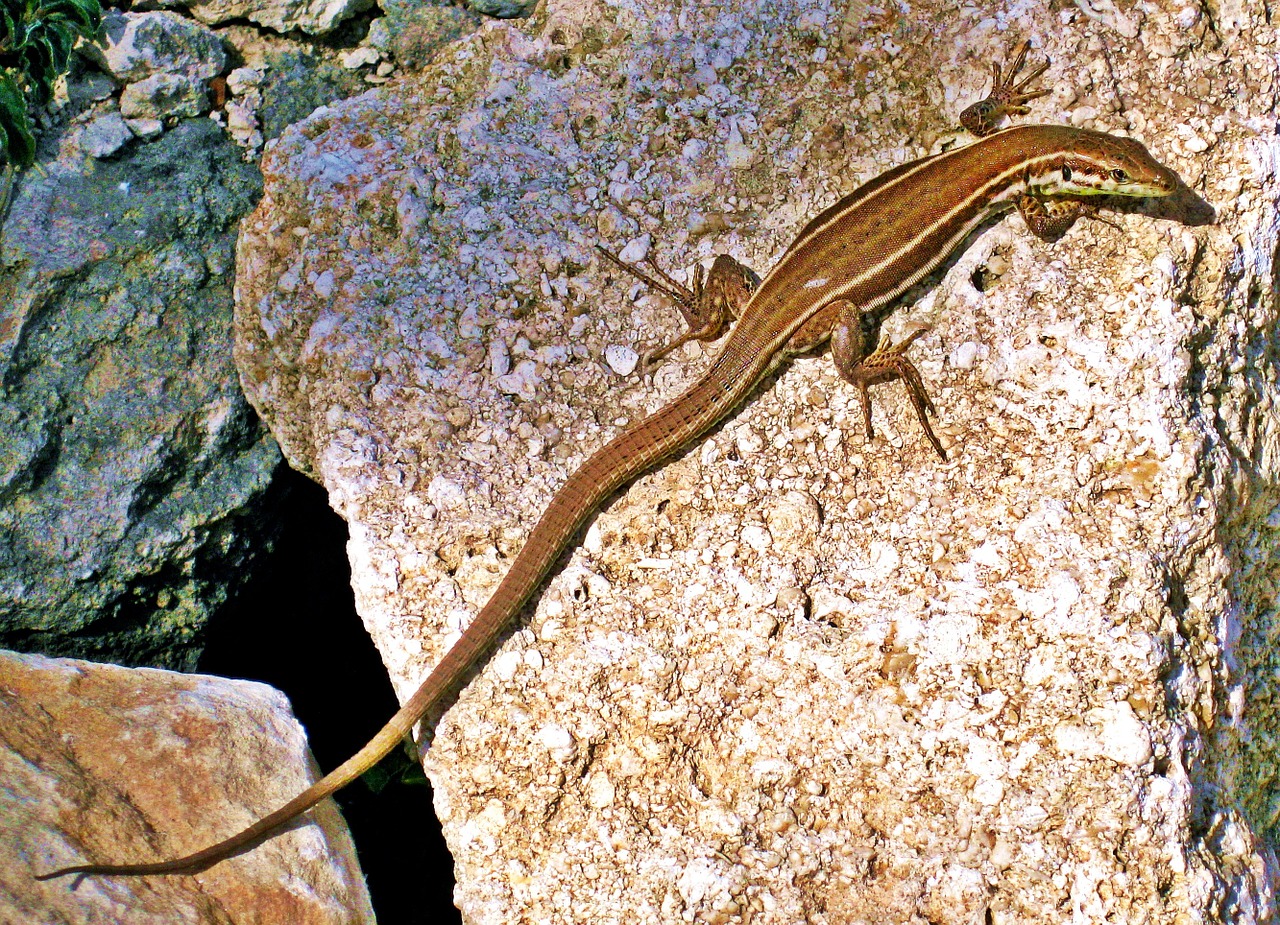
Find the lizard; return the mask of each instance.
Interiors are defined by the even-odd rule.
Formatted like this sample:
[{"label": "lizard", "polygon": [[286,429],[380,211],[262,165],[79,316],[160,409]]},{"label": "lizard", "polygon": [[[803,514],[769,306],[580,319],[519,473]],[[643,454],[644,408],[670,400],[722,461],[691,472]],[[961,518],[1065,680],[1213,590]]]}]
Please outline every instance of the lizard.
[{"label": "lizard", "polygon": [[1163,197],[1182,187],[1181,180],[1134,139],[1082,128],[1045,124],[997,128],[1005,116],[1027,114],[1027,103],[1050,91],[1028,88],[1049,66],[1043,61],[1020,79],[1030,44],[1022,42],[1005,72],[994,63],[991,94],[962,113],[960,122],[978,138],[973,143],[901,164],[862,185],[811,219],[762,280],[729,256],[718,257],[709,272],[697,268],[687,289],[659,270],[657,280],[605,251],[606,257],[670,296],[685,315],[688,331],[649,360],[688,340],[716,338],[734,320],[724,344],[707,369],[667,405],[628,426],[584,461],[553,495],[500,584],[457,642],[445,653],[408,701],[359,752],[287,803],[236,834],[182,857],[155,862],[79,864],[35,875],[39,881],[69,875],[141,875],[199,871],[253,846],[372,767],[429,715],[442,709],[542,586],[558,560],[610,496],[672,456],[695,444],[746,400],[782,362],[828,343],[839,375],[859,390],[870,439],[870,386],[901,379],[929,442],[942,459],[947,454],[927,421],[934,409],[921,377],[904,352],[913,338],[881,345],[880,326],[902,296],[964,246],[973,233],[1003,213],[1017,209],[1032,234],[1055,241],[1079,218],[1095,216],[1098,196]]}]

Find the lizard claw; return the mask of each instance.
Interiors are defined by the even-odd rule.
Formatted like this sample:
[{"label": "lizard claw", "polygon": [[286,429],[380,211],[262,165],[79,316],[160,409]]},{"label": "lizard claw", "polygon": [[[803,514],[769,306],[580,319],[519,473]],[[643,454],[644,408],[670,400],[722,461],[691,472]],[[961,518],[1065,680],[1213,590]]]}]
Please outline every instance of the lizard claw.
[{"label": "lizard claw", "polygon": [[997,123],[1003,116],[1026,114],[1030,109],[1024,104],[1051,93],[1050,89],[1027,90],[1028,86],[1048,69],[1049,61],[1042,61],[1020,80],[1016,80],[1025,63],[1030,46],[1030,41],[1022,40],[1015,53],[1013,60],[1005,73],[999,63],[993,61],[991,65],[993,80],[991,90],[986,98],[968,107],[961,114],[960,123],[974,135],[983,136],[993,133],[997,127]]},{"label": "lizard claw", "polygon": [[694,268],[691,288],[681,284],[660,268],[651,253],[644,260],[652,275],[625,261],[602,246],[597,244],[597,250],[615,265],[672,300],[681,313],[686,324],[686,331],[674,340],[643,355],[639,367],[642,377],[647,377],[656,362],[691,340],[710,341],[719,338],[758,285],[759,279],[755,273],[727,255],[718,255],[708,273],[700,263]]},{"label": "lizard claw", "polygon": [[861,362],[853,377],[854,383],[859,389],[868,440],[874,437],[869,386],[899,378],[903,383],[925,435],[941,460],[947,461],[947,454],[930,423],[929,415],[936,416],[937,411],[925,387],[923,379],[916,366],[905,354],[906,349],[920,336],[928,331],[929,327],[918,327],[897,344],[886,347],[879,347]]}]

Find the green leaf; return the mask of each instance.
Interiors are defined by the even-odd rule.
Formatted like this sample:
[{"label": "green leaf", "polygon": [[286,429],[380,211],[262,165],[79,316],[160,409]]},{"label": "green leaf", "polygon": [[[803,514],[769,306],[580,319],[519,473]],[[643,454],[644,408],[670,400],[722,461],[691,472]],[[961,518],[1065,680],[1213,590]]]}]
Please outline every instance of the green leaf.
[{"label": "green leaf", "polygon": [[0,20],[0,46],[10,51],[14,37],[17,32],[17,24],[7,6],[0,9],[0,13],[2,13],[2,20]]},{"label": "green leaf", "polygon": [[46,29],[44,37],[50,47],[55,67],[61,72],[65,72],[69,66],[70,58],[76,39],[74,32],[69,29]]},{"label": "green leaf", "polygon": [[395,750],[383,758],[381,762],[361,776],[361,780],[370,791],[376,794],[393,784],[415,786],[427,785],[428,781],[421,767],[413,757],[403,750]]},{"label": "green leaf", "polygon": [[377,794],[382,792],[385,788],[393,780],[393,775],[384,770],[379,764],[364,773],[361,777],[361,781],[372,793]]},{"label": "green leaf", "polygon": [[45,39],[37,39],[28,46],[25,58],[25,69],[28,75],[27,90],[35,105],[43,105],[50,97],[54,83],[59,73],[50,44]]},{"label": "green leaf", "polygon": [[11,75],[0,75],[0,165],[11,162],[21,167],[29,167],[35,160],[35,142],[28,115],[24,95]]},{"label": "green leaf", "polygon": [[88,36],[97,31],[101,18],[101,8],[96,0],[55,0],[43,4],[44,15],[51,19],[55,18],[69,21],[77,31]]},{"label": "green leaf", "polygon": [[93,41],[101,22],[102,12],[99,0],[0,0],[0,166],[10,162],[24,167],[34,163],[35,145],[27,106],[44,104],[49,100],[58,77],[68,69],[73,48],[79,35]]}]

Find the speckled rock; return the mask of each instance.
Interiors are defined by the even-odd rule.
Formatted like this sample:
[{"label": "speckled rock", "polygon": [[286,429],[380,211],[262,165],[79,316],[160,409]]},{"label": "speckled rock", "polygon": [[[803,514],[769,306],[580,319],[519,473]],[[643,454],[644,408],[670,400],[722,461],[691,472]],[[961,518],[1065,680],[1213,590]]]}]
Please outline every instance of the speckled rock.
[{"label": "speckled rock", "polygon": [[154,144],[141,144],[113,161],[87,162],[82,154],[23,174],[0,236],[0,521],[0,641],[12,648],[180,668],[195,665],[201,626],[245,576],[263,531],[256,512],[279,456],[242,397],[231,361],[231,298],[234,226],[260,195],[260,176],[216,125],[200,120],[180,124]]},{"label": "speckled rock", "polygon": [[302,730],[283,695],[264,684],[21,655],[0,651],[0,846],[0,920],[7,923],[104,922],[131,924],[225,925],[229,922],[288,923],[292,925],[364,925],[374,918],[347,828],[332,800],[321,803],[303,825],[248,852],[191,876],[34,881],[32,875],[78,863],[153,859],[194,850],[269,811],[315,779],[316,769]]},{"label": "speckled rock", "polygon": [[318,35],[331,32],[349,18],[373,5],[373,0],[147,0],[136,7],[181,7],[201,22],[214,25],[241,20],[246,20],[279,32],[287,32],[295,29]]},{"label": "speckled rock", "polygon": [[127,85],[123,90],[120,99],[120,112],[126,118],[136,120],[180,118],[188,118],[201,115],[209,111],[211,106],[207,91],[202,83],[186,76],[175,74],[155,74]]},{"label": "speckled rock", "polygon": [[468,5],[473,9],[486,16],[501,18],[512,18],[529,15],[537,4],[538,0],[468,0]]},{"label": "speckled rock", "polygon": [[334,63],[322,61],[315,56],[301,52],[280,52],[267,57],[260,88],[261,100],[259,114],[263,136],[267,139],[275,138],[288,126],[304,118],[318,107],[364,91],[368,87],[359,77]]},{"label": "speckled rock", "polygon": [[349,523],[357,601],[402,696],[408,695],[487,598],[565,474],[627,423],[655,410],[705,367],[711,348],[687,347],[661,366],[649,384],[610,360],[620,346],[642,351],[674,336],[676,313],[595,255],[651,236],[662,263],[680,268],[726,251],[764,271],[812,216],[860,183],[910,159],[962,142],[954,117],[985,90],[989,63],[1025,34],[1053,63],[1029,118],[1133,133],[1220,210],[1216,226],[1192,194],[1081,225],[1053,246],[1028,235],[1016,215],[984,231],[927,295],[897,313],[890,337],[921,320],[934,325],[911,349],[931,387],[950,461],[938,464],[897,385],[877,388],[877,441],[865,444],[858,398],[823,357],[796,360],[707,441],[630,487],[604,513],[435,729],[426,762],[458,871],[457,899],[469,923],[835,923],[1264,922],[1274,917],[1278,731],[1273,698],[1280,422],[1276,413],[1276,65],[1274,31],[1255,7],[1208,21],[1200,8],[1172,2],[1011,14],[1005,4],[877,8],[819,2],[674,4],[550,0],[533,20],[489,25],[422,75],[321,111],[283,135],[265,157],[266,194],[240,237],[236,353],[247,390],[295,465],[318,476]]},{"label": "speckled rock", "polygon": [[117,153],[134,138],[134,134],[118,112],[109,112],[95,119],[86,126],[80,136],[80,144],[87,155],[99,159],[109,157]]},{"label": "speckled rock", "polygon": [[226,55],[219,37],[210,30],[182,16],[162,11],[131,13],[108,11],[103,18],[98,42],[85,45],[85,53],[95,60],[112,76],[125,83],[141,80],[156,74],[180,74],[198,81],[207,80],[221,73],[226,65]]},{"label": "speckled rock", "polygon": [[367,40],[371,46],[406,67],[422,68],[445,47],[479,28],[483,20],[477,13],[461,5],[442,0],[384,0],[380,5],[385,14],[372,22]]}]

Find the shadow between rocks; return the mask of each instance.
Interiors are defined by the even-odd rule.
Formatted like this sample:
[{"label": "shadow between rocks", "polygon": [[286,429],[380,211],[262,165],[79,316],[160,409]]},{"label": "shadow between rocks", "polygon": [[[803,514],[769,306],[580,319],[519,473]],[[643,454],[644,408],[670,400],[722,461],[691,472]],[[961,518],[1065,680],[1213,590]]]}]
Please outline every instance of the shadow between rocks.
[{"label": "shadow between rocks", "polygon": [[[328,507],[324,489],[282,464],[273,487],[280,490],[280,534],[274,548],[241,593],[210,624],[198,671],[265,682],[285,692],[308,733],[311,747],[323,770],[331,769],[359,749],[398,708],[393,690],[374,646],[355,611],[345,547],[348,535],[345,522]],[[361,779],[336,795],[352,832],[380,925],[429,922],[445,925],[462,921],[452,902],[453,866],[432,807],[430,785],[393,780],[376,793]],[[379,767],[397,773],[406,769],[407,759],[397,750]]]}]

